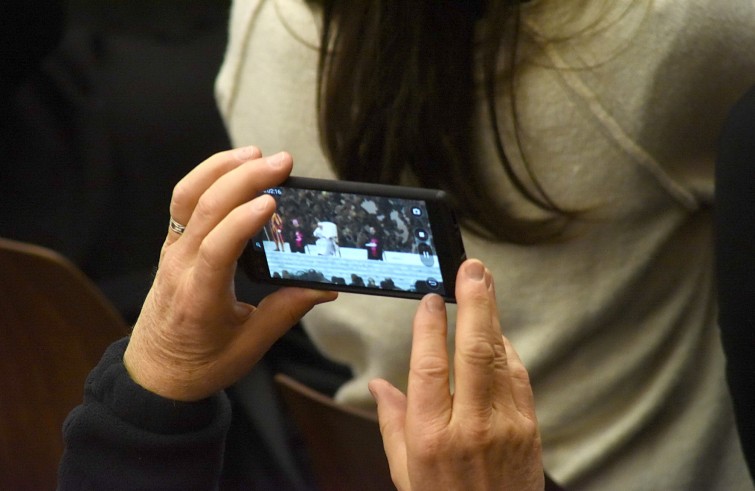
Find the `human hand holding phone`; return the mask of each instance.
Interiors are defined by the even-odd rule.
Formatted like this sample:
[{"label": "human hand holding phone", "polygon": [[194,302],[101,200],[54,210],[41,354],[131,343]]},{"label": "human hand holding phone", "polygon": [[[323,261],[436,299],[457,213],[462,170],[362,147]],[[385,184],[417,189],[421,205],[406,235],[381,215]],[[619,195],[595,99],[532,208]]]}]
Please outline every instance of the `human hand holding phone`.
[{"label": "human hand holding phone", "polygon": [[264,158],[255,147],[217,153],[195,168],[175,186],[170,207],[171,225],[161,252],[158,270],[132,334],[124,356],[124,363],[132,379],[143,387],[166,398],[184,401],[195,401],[208,396],[230,385],[247,373],[277,339],[316,304],[335,299],[336,293],[298,288],[283,288],[266,297],[256,307],[239,301],[234,293],[234,276],[239,256],[249,240],[270,220],[275,208],[274,200],[269,196],[260,194],[263,189],[280,184],[290,173],[292,166],[291,156],[284,151]]}]

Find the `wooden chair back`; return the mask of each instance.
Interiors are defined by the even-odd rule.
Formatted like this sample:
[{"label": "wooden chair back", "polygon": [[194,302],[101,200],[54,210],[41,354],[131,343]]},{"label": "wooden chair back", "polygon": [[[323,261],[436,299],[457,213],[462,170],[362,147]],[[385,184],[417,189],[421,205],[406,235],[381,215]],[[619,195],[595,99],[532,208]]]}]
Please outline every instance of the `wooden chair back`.
[{"label": "wooden chair back", "polygon": [[384,451],[376,414],[366,410],[337,404],[333,399],[313,390],[284,374],[277,374],[274,379],[280,391],[284,406],[299,430],[306,446],[315,480],[321,491],[349,491],[358,489],[365,491],[394,490],[386,457]]},{"label": "wooden chair back", "polygon": [[110,343],[128,334],[129,329],[119,314],[93,283],[72,263],[49,249],[0,238],[0,489],[56,489],[57,470],[63,447],[61,427],[67,414],[82,401],[85,379]]},{"label": "wooden chair back", "polygon": [[[315,479],[321,491],[349,491],[358,489],[368,491],[395,490],[382,443],[376,413],[338,404],[331,398],[317,392],[284,374],[277,374],[274,378],[282,397],[284,407],[300,431],[310,458]],[[558,484],[546,472],[545,479],[545,491],[566,491]]]}]

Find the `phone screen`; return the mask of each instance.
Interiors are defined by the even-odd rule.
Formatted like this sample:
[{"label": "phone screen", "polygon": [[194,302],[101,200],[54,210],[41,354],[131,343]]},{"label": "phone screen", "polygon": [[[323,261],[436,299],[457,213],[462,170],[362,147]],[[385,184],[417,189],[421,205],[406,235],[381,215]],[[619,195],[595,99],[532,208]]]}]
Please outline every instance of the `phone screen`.
[{"label": "phone screen", "polygon": [[[264,192],[275,198],[277,207],[271,219],[249,244],[246,263],[253,263],[253,277],[280,284],[299,284],[345,291],[417,298],[432,291],[452,301],[455,273],[464,255],[455,219],[441,192],[421,189],[292,178],[282,186],[269,189]],[[458,238],[451,244],[447,243],[454,235]]]}]

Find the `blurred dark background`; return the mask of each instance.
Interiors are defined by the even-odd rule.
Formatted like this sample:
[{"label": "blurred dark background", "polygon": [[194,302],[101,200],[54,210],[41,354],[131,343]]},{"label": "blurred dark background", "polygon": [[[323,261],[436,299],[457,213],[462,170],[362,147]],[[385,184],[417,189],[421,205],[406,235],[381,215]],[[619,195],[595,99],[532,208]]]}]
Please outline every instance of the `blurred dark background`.
[{"label": "blurred dark background", "polygon": [[59,251],[80,266],[97,283],[129,321],[133,322],[150,282],[167,228],[169,199],[174,185],[185,173],[214,152],[230,147],[213,98],[213,83],[224,53],[230,0],[156,1],[44,1],[6,2],[0,11],[3,22],[0,50],[0,236],[43,245]]},{"label": "blurred dark background", "polygon": [[[230,0],[109,0],[27,0],[0,4],[0,236],[54,249],[73,261],[100,287],[130,325],[135,321],[153,277],[168,224],[170,196],[174,185],[191,169],[212,154],[231,146],[214,102],[214,80],[224,57]],[[226,489],[311,489],[312,483],[300,438],[281,411],[272,382],[273,374],[282,372],[329,396],[349,377],[349,369],[322,358],[299,325],[281,339],[249,375],[228,390],[235,412],[229,433],[223,481]],[[237,276],[237,295],[253,304],[271,288],[250,283],[242,274]]]}]

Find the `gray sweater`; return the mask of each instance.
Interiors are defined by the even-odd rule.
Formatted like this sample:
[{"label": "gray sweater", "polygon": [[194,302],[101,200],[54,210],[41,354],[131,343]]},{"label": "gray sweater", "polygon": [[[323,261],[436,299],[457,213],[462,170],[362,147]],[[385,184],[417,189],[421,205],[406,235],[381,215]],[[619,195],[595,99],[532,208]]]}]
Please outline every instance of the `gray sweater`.
[{"label": "gray sweater", "polygon": [[[717,135],[728,108],[755,80],[755,3],[751,0],[613,0],[539,0],[525,6],[526,31],[521,39],[530,57],[520,66],[517,96],[522,152],[552,199],[566,209],[591,210],[566,241],[556,245],[522,246],[488,241],[466,232],[464,239],[469,256],[483,259],[495,277],[504,329],[527,364],[533,383],[548,472],[567,487],[590,490],[739,490],[752,489],[737,437],[724,377],[724,362],[717,328],[712,256],[713,157]],[[268,154],[284,148],[294,156],[294,175],[335,177],[319,145],[315,107],[315,93],[319,13],[301,0],[235,0],[233,7],[229,47],[215,87],[219,105],[235,145],[255,144]],[[351,366],[355,377],[338,392],[339,401],[365,405],[372,404],[366,381],[379,376],[405,388],[415,302],[344,294],[338,301],[318,307],[304,319],[305,328],[324,355]],[[480,160],[489,162],[488,181],[497,195],[509,199],[524,217],[540,213],[518,198],[496,157],[489,131],[481,129],[477,143]],[[511,118],[504,118],[502,136],[513,165],[522,165],[521,153],[515,149]],[[501,93],[500,114],[510,114],[510,93]],[[486,129],[485,116],[480,109],[479,126]]]}]

